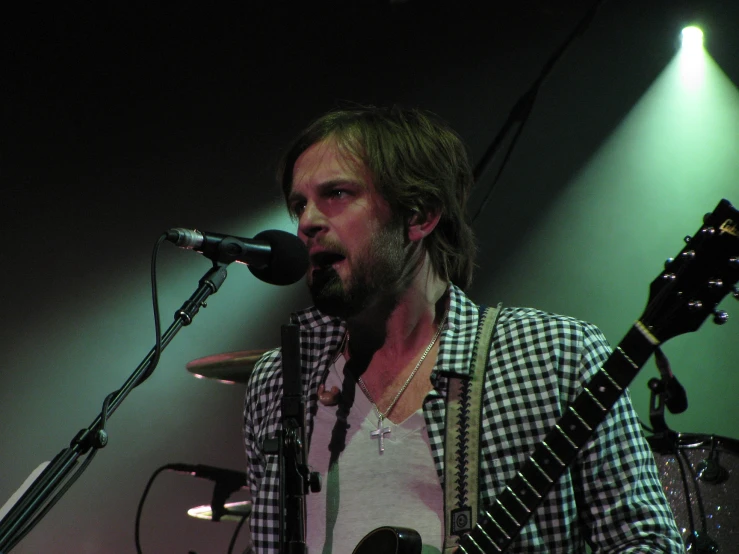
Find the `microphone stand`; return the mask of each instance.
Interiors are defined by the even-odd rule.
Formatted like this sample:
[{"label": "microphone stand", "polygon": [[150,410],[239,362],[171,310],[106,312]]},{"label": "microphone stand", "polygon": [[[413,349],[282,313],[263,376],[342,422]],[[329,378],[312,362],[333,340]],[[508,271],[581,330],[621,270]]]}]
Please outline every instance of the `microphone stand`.
[{"label": "microphone stand", "polygon": [[[67,488],[59,490],[67,480],[79,458],[94,449],[90,456],[108,443],[108,437],[104,427],[107,418],[111,416],[133,389],[150,375],[154,368],[149,366],[157,353],[154,347],[120,389],[113,394],[105,412],[100,414],[89,427],[80,431],[73,439],[68,447],[60,452],[35,480],[0,522],[0,554],[7,554],[38,523],[65,492]],[[199,287],[175,314],[175,320],[161,337],[161,351],[167,346],[182,327],[190,324],[209,296],[217,292],[227,277],[226,263],[214,260],[214,265],[199,282]]]},{"label": "microphone stand", "polygon": [[302,392],[300,360],[299,330],[297,325],[289,324],[281,327],[283,388],[282,409],[282,428],[275,439],[265,439],[263,447],[266,453],[279,455],[279,554],[307,554],[306,535],[306,509],[305,496],[309,491],[316,492],[320,491],[320,478],[318,473],[309,471],[307,463],[307,451],[305,437],[305,403]]},{"label": "microphone stand", "polygon": [[648,382],[648,387],[651,391],[650,396],[650,412],[649,417],[654,435],[650,439],[650,443],[655,450],[661,454],[677,454],[677,447],[678,433],[670,429],[667,424],[664,417],[666,403],[664,397],[666,393],[666,387],[664,378],[651,378]]}]

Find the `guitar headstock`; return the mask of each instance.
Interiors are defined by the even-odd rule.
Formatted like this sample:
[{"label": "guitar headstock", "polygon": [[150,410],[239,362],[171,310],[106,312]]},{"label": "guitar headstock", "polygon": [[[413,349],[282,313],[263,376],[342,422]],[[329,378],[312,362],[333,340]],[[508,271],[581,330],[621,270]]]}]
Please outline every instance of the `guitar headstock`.
[{"label": "guitar headstock", "polygon": [[713,212],[705,216],[704,223],[692,237],[685,237],[686,245],[674,259],[669,259],[665,265],[665,270],[651,283],[648,305],[640,319],[653,335],[663,342],[675,336],[697,330],[709,316],[713,314],[715,323],[724,323],[729,316],[725,312],[716,310],[718,305],[729,292],[739,299],[739,292],[734,286],[739,279],[739,212],[724,198]]}]

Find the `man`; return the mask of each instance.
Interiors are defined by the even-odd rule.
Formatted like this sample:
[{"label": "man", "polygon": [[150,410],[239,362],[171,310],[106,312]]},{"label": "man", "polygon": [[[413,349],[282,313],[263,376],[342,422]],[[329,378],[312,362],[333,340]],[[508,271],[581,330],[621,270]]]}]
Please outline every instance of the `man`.
[{"label": "man", "polygon": [[[301,330],[301,356],[310,465],[323,476],[322,492],[308,495],[307,541],[310,553],[348,554],[370,530],[386,524],[414,528],[421,534],[424,553],[442,552],[444,533],[444,443],[447,388],[452,377],[468,378],[480,311],[461,291],[471,282],[475,245],[464,211],[473,176],[461,139],[436,117],[416,110],[366,108],[328,113],[302,132],[285,157],[280,179],[288,206],[311,256],[307,280],[316,307],[294,315]],[[583,383],[608,359],[609,349],[602,334],[590,324],[530,309],[502,308],[493,336],[482,397],[479,486],[480,506],[490,505],[581,389]],[[660,485],[654,462],[627,396],[622,397],[512,545],[511,552],[583,552],[587,542],[595,550],[627,552],[680,552],[685,551]],[[245,441],[253,506],[250,526],[257,553],[277,552],[278,498],[277,457],[263,453],[262,440],[273,437],[281,422],[280,405],[282,384],[280,351],[276,349],[259,361],[249,381],[245,404]]]}]

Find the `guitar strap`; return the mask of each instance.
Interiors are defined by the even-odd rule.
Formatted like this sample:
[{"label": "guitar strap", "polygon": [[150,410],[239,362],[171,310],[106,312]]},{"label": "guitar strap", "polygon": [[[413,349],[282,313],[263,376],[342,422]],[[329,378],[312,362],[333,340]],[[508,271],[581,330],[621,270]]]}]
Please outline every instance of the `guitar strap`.
[{"label": "guitar strap", "polygon": [[476,522],[478,513],[478,503],[479,453],[481,408],[485,374],[493,332],[501,309],[501,304],[494,308],[480,306],[477,336],[471,358],[472,367],[468,378],[450,376],[446,405],[445,469],[444,482],[445,525],[444,554],[451,554],[457,546],[461,536],[472,529]]}]

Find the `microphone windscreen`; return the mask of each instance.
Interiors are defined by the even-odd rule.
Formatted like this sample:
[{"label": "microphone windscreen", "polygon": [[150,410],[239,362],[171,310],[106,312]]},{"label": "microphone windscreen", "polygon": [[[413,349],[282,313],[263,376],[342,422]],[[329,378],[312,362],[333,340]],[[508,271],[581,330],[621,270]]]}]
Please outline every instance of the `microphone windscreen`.
[{"label": "microphone windscreen", "polygon": [[268,230],[260,232],[253,239],[268,242],[271,247],[271,254],[269,263],[264,268],[256,268],[248,266],[250,271],[259,279],[270,284],[279,285],[288,285],[299,281],[306,273],[308,266],[308,252],[304,243],[296,236],[290,233],[278,230]]}]

